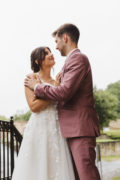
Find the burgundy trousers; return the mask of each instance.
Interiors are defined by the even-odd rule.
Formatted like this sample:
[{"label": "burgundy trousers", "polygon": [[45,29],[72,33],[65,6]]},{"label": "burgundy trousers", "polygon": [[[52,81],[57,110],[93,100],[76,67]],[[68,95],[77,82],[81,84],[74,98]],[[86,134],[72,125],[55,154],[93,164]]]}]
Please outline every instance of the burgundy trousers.
[{"label": "burgundy trousers", "polygon": [[73,138],[68,138],[68,144],[70,149],[73,162],[73,164],[75,175],[75,179],[78,180],[100,180],[100,176],[97,168],[95,164],[96,154],[95,150],[96,142],[96,138],[92,137],[77,137]]}]

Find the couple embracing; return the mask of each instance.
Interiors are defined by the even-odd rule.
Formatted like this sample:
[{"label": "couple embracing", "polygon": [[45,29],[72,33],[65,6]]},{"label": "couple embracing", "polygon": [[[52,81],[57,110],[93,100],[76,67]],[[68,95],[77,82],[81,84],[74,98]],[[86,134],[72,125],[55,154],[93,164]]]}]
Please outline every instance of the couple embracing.
[{"label": "couple embracing", "polygon": [[72,24],[64,24],[52,33],[55,38],[56,47],[60,52],[62,56],[67,56],[65,63],[60,73],[56,76],[56,80],[52,79],[51,74],[51,69],[55,63],[51,50],[47,47],[39,47],[32,51],[31,56],[31,68],[34,72],[26,77],[24,84],[25,84],[25,92],[27,101],[32,113],[24,132],[24,136],[14,170],[12,180],[100,180],[100,176],[97,168],[95,164],[96,152],[95,154],[96,138],[99,134],[99,129],[98,118],[94,106],[93,89],[91,67],[88,59],[86,55],[82,54],[78,48],[78,42],[80,33],[78,28]]}]

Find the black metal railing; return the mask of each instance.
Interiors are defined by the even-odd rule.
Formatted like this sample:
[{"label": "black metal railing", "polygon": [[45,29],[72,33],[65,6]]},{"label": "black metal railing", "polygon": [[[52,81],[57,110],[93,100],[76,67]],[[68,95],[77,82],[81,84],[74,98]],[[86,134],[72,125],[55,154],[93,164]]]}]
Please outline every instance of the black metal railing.
[{"label": "black metal railing", "polygon": [[14,125],[13,118],[14,117],[11,117],[9,122],[7,121],[0,120],[0,180],[9,180],[11,179],[14,167],[15,158],[18,154],[22,140],[22,136],[19,132]]}]

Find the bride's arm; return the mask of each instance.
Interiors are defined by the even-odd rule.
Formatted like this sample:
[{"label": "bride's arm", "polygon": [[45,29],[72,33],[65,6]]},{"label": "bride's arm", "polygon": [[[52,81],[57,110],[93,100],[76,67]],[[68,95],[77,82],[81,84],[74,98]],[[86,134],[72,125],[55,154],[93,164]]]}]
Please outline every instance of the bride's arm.
[{"label": "bride's arm", "polygon": [[31,111],[35,113],[45,109],[50,103],[50,101],[42,100],[43,99],[38,99],[34,96],[34,92],[28,88],[26,86],[25,89],[25,94],[27,102]]},{"label": "bride's arm", "polygon": [[[36,113],[37,112],[38,112],[45,109],[50,103],[51,102],[47,100],[37,99],[35,95],[34,96],[34,91],[33,91],[27,87],[25,87],[25,93],[27,102],[31,111]],[[60,82],[60,73],[58,73],[56,77],[56,78],[55,82],[53,79],[53,82],[54,86],[59,86]],[[31,77],[36,78],[36,74],[29,74]]]}]

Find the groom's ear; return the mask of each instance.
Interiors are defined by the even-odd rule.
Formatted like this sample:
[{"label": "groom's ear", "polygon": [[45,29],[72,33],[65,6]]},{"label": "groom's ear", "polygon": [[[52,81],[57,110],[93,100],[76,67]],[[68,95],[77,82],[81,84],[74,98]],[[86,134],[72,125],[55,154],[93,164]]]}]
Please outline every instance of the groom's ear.
[{"label": "groom's ear", "polygon": [[35,62],[38,66],[38,60],[35,60]]},{"label": "groom's ear", "polygon": [[63,34],[63,39],[66,44],[68,41],[68,35],[67,34]]}]

